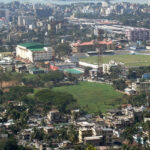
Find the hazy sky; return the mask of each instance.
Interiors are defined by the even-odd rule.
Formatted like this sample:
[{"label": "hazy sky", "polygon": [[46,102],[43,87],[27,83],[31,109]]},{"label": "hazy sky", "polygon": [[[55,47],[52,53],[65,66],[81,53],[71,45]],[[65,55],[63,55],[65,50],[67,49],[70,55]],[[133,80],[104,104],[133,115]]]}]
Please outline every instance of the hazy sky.
[{"label": "hazy sky", "polygon": [[[19,0],[17,1],[24,2],[35,2],[33,3],[38,2],[48,2],[60,4],[58,3],[62,4],[65,3],[66,4],[71,2],[69,2],[61,1],[61,2],[58,0]],[[112,0],[112,2],[124,2],[139,3],[146,3],[150,2],[150,0]],[[0,2],[11,2],[16,0],[0,0]],[[78,0],[78,1],[82,1],[83,0]],[[98,0],[96,1],[100,1],[102,0]],[[72,1],[74,0],[70,0]],[[87,0],[84,0],[85,1]]]}]

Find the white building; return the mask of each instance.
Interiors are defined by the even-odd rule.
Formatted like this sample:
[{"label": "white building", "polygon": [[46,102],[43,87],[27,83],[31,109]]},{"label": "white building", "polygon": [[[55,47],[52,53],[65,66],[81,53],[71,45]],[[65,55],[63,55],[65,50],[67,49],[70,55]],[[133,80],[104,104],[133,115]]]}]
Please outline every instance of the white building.
[{"label": "white building", "polygon": [[39,43],[25,43],[23,44],[17,45],[16,50],[16,57],[20,57],[19,58],[27,60],[31,62],[43,61],[47,61],[52,59],[54,55],[54,50],[50,47],[44,47],[44,45]]},{"label": "white building", "polygon": [[33,16],[18,16],[18,26],[24,26],[28,25],[26,26],[31,25],[35,23],[35,17]]},{"label": "white building", "polygon": [[[103,73],[106,74],[110,74],[111,72],[110,73],[111,69],[119,68],[118,67],[122,69],[124,68],[124,64],[120,62],[121,63],[116,63],[116,62],[112,60],[107,64],[103,64]],[[122,70],[121,69],[121,71],[122,71]]]}]

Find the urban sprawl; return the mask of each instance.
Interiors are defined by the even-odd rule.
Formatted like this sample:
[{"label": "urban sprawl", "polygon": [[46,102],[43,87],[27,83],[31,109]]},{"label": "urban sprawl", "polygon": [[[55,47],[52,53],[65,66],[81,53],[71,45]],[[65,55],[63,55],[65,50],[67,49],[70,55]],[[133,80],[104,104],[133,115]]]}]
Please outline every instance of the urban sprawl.
[{"label": "urban sprawl", "polygon": [[31,3],[23,3],[15,1],[10,3],[0,3],[0,150],[57,150],[61,149],[66,150],[150,150],[150,18],[150,3],[146,4],[130,3],[112,3],[108,0],[97,3],[78,3],[67,5]]}]

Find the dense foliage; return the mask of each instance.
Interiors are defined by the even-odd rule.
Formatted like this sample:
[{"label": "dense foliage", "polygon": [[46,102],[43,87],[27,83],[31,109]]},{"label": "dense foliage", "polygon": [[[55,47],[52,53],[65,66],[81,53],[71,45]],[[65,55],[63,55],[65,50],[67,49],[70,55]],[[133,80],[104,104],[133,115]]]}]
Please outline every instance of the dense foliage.
[{"label": "dense foliage", "polygon": [[75,103],[76,101],[73,97],[73,96],[67,93],[63,92],[56,92],[48,89],[44,89],[39,91],[35,94],[35,100],[36,98],[37,102],[39,105],[44,107],[44,105],[46,110],[46,108],[49,109],[53,106],[57,107],[59,110],[64,112],[65,111],[66,111],[67,104],[68,105],[72,103]]},{"label": "dense foliage", "polygon": [[114,80],[113,83],[114,88],[118,89],[116,90],[121,90],[121,91],[125,89],[126,87],[125,81],[120,79],[121,80]]}]

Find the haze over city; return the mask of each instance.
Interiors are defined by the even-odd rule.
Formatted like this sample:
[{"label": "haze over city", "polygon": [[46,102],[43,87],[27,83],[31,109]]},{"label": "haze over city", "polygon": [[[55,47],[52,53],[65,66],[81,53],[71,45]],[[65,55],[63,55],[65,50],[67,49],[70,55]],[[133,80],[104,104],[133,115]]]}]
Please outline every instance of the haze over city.
[{"label": "haze over city", "polygon": [[0,0],[0,101],[0,150],[150,150],[150,18],[150,5],[149,1],[129,0],[52,0],[22,0],[18,1],[12,0]]}]

